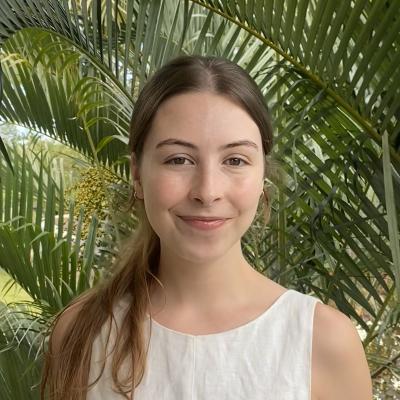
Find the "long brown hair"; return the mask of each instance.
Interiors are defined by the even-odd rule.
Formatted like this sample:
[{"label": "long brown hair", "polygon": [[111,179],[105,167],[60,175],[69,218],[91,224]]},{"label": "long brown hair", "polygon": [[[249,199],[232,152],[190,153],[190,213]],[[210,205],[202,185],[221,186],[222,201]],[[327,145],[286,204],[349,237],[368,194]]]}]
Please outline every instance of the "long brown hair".
[{"label": "long brown hair", "polygon": [[[75,319],[67,328],[60,347],[61,351],[53,355],[51,345],[52,339],[51,334],[42,379],[42,400],[47,390],[50,399],[75,400],[84,400],[89,387],[98,381],[88,382],[92,345],[102,326],[107,323],[111,324],[114,318],[113,309],[116,303],[123,298],[129,298],[129,306],[117,333],[114,345],[112,368],[113,382],[119,393],[128,399],[133,395],[134,389],[141,382],[146,366],[146,347],[143,325],[149,305],[149,295],[152,285],[160,284],[157,277],[160,249],[159,239],[148,221],[142,200],[135,204],[135,197],[132,192],[129,202],[130,207],[135,206],[139,223],[131,237],[127,239],[114,265],[112,275],[76,299],[67,308],[79,301],[81,305]],[[272,129],[268,110],[261,92],[257,85],[247,72],[231,61],[218,57],[197,56],[180,56],[172,60],[158,70],[147,82],[140,93],[134,106],[130,128],[129,151],[135,155],[140,168],[144,143],[151,128],[152,121],[160,105],[169,97],[187,92],[206,91],[225,96],[240,106],[248,113],[258,126],[261,134],[264,154],[264,177],[268,176],[269,171],[267,157],[272,147]],[[131,364],[128,378],[122,381],[119,376],[121,365],[127,361]],[[63,313],[59,313],[54,322],[54,326]],[[268,209],[268,196],[264,190],[264,194]],[[270,215],[266,209],[265,220]]]}]

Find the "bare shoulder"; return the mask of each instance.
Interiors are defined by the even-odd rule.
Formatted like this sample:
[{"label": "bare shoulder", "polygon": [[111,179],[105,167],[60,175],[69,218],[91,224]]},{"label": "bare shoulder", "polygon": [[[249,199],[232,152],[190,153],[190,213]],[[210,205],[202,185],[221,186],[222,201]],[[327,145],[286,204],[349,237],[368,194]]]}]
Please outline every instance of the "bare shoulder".
[{"label": "bare shoulder", "polygon": [[84,299],[82,299],[77,301],[73,304],[64,309],[57,317],[53,328],[51,334],[50,340],[51,348],[51,352],[54,354],[59,354],[63,340],[66,335],[76,319],[84,304]]},{"label": "bare shoulder", "polygon": [[318,400],[372,400],[372,386],[369,368],[362,343],[355,325],[348,316],[333,307],[317,302],[314,317],[313,354],[313,375],[319,380],[316,385],[318,392],[317,396],[312,397]]}]

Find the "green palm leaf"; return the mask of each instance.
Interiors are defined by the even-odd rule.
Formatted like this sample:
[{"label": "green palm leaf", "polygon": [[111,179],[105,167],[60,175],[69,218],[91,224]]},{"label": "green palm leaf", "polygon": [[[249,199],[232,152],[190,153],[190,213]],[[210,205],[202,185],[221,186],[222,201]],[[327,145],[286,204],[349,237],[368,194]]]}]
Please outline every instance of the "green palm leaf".
[{"label": "green palm leaf", "polygon": [[98,226],[98,219],[94,215],[87,236],[81,244],[82,237],[83,209],[74,227],[74,205],[71,201],[69,211],[64,211],[63,179],[58,183],[52,178],[53,173],[48,159],[43,152],[36,155],[26,151],[24,147],[13,146],[12,161],[15,168],[14,176],[4,163],[0,163],[0,169],[3,178],[0,182],[0,214],[4,222],[0,223],[0,267],[4,270],[29,294],[32,299],[54,313],[63,308],[74,297],[92,285],[95,278],[93,272],[96,233]]},{"label": "green palm leaf", "polygon": [[[2,119],[29,127],[65,142],[92,158],[96,163],[109,165],[125,177],[130,176],[125,146],[130,112],[138,92],[152,72],[179,53],[220,55],[239,63],[255,78],[270,106],[276,133],[276,157],[282,169],[273,180],[275,195],[271,222],[267,231],[257,221],[244,239],[245,254],[258,268],[283,284],[308,292],[313,291],[326,302],[330,301],[356,320],[368,333],[365,345],[376,335],[379,323],[384,320],[387,330],[398,322],[398,315],[393,312],[392,301],[400,292],[398,253],[399,178],[400,156],[399,92],[397,83],[400,79],[400,5],[396,2],[361,0],[346,2],[308,0],[270,1],[149,1],[7,0],[0,11],[0,35],[4,93],[0,115]],[[388,135],[388,146],[382,147],[382,135]],[[4,202],[10,205],[13,199],[5,196]]]},{"label": "green palm leaf", "polygon": [[[0,303],[0,314],[1,318],[0,329],[0,395],[3,400],[24,399],[31,400],[39,398],[39,388],[41,373],[41,360],[36,354],[41,344],[35,338],[34,330],[36,324],[29,320],[21,307],[17,312],[13,312],[7,307]],[[28,330],[27,325],[31,327]]]}]

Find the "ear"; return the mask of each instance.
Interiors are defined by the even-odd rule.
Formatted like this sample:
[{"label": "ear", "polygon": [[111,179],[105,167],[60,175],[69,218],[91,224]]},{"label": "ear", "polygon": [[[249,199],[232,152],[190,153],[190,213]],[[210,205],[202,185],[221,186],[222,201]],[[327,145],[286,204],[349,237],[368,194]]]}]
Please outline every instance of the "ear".
[{"label": "ear", "polygon": [[143,192],[141,183],[141,179],[140,175],[139,166],[137,162],[136,156],[134,152],[132,152],[131,155],[130,163],[131,173],[133,184],[136,191],[138,197],[143,198]]}]

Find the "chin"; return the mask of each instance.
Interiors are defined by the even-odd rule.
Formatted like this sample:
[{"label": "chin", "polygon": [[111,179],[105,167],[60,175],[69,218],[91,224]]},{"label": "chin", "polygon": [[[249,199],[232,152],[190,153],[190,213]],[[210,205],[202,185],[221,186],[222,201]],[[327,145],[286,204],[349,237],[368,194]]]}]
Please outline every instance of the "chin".
[{"label": "chin", "polygon": [[215,243],[215,239],[213,243],[205,243],[201,245],[197,243],[193,243],[188,246],[183,245],[179,247],[179,251],[175,250],[176,254],[181,258],[186,260],[190,263],[197,263],[201,264],[212,263],[219,259],[224,257],[231,251],[235,244],[226,243],[222,244]]}]

